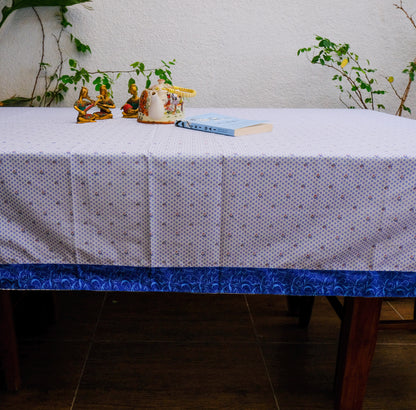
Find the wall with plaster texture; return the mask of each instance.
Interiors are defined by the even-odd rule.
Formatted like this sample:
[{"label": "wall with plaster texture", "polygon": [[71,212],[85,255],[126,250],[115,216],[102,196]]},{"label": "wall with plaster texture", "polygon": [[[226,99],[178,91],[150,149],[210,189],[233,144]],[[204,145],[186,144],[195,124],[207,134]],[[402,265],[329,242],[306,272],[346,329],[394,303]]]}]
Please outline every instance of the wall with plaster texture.
[{"label": "wall with plaster texture", "polygon": [[[92,55],[79,56],[69,42],[65,41],[63,47],[64,56],[78,59],[81,65],[90,70],[127,70],[132,62],[140,60],[150,67],[158,66],[160,59],[178,61],[172,75],[176,85],[197,89],[197,96],[188,102],[190,107],[343,107],[338,98],[339,93],[331,80],[333,73],[326,69],[309,63],[304,56],[296,57],[298,48],[313,45],[315,33],[328,37],[335,42],[348,42],[360,57],[369,59],[374,67],[379,68],[380,84],[388,89],[383,76],[394,75],[396,88],[403,90],[407,78],[400,71],[415,57],[416,31],[402,13],[393,6],[394,0],[318,0],[232,0],[155,0],[149,1],[113,0],[95,0],[90,3],[93,9],[89,10],[80,5],[69,7],[68,18],[73,24],[72,32],[91,47]],[[30,95],[41,51],[41,31],[32,9],[23,9],[12,14],[0,31],[0,100],[16,95]],[[55,63],[57,56],[53,34],[59,30],[54,8],[40,8],[39,12],[45,24],[46,38],[46,62]],[[120,106],[128,99],[127,86],[128,76],[122,76],[114,86],[114,101]],[[392,92],[385,98],[386,112],[394,113],[399,104]],[[416,3],[412,0],[404,0],[404,5],[410,13],[416,13]],[[72,90],[62,105],[72,105],[78,94]],[[416,112],[416,86],[409,102]],[[145,79],[139,79],[139,88],[144,87]],[[0,2],[0,7],[11,2]]]}]

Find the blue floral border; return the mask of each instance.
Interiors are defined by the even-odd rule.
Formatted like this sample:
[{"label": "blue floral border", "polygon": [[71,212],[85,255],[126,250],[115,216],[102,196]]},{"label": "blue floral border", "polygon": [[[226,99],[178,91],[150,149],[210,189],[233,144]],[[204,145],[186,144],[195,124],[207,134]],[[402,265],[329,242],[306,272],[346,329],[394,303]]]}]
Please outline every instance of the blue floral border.
[{"label": "blue floral border", "polygon": [[64,265],[42,264],[12,264],[8,265],[0,265],[0,289],[80,290],[145,292],[149,291],[162,292],[268,294],[293,295],[387,297],[416,297],[416,272],[371,271],[339,271],[280,269],[236,268],[213,267],[209,268],[155,268],[120,266],[108,266],[72,264]]}]

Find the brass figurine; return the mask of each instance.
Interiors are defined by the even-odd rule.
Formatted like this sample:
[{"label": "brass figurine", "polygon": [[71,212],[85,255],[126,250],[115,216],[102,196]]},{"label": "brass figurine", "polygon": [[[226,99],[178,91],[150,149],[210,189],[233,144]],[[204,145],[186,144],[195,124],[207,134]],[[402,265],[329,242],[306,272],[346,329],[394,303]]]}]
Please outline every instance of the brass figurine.
[{"label": "brass figurine", "polygon": [[108,93],[108,91],[105,85],[100,86],[100,93],[97,97],[97,102],[96,100],[95,104],[99,109],[100,107],[100,111],[94,113],[97,120],[111,119],[113,116],[111,109],[115,109],[115,105]]},{"label": "brass figurine", "polygon": [[80,91],[79,96],[74,105],[74,109],[78,112],[77,123],[95,122],[96,116],[95,114],[88,113],[86,112],[96,105],[96,102],[89,97],[87,88],[83,86]]},{"label": "brass figurine", "polygon": [[124,118],[137,118],[138,114],[140,97],[139,99],[138,94],[138,89],[136,84],[131,84],[129,87],[128,91],[132,96],[132,97],[128,99],[121,109],[122,110],[122,114]]}]

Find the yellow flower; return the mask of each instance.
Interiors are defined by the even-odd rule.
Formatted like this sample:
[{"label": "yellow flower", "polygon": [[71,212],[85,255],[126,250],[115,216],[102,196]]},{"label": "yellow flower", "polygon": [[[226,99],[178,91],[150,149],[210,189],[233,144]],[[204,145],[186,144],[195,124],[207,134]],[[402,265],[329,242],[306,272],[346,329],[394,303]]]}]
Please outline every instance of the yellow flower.
[{"label": "yellow flower", "polygon": [[388,77],[388,80],[391,84],[394,80],[394,77],[393,76],[389,76],[391,77]]},{"label": "yellow flower", "polygon": [[340,66],[342,67],[340,68],[344,68],[348,63],[350,61],[346,58],[344,58],[343,61],[342,61]]}]

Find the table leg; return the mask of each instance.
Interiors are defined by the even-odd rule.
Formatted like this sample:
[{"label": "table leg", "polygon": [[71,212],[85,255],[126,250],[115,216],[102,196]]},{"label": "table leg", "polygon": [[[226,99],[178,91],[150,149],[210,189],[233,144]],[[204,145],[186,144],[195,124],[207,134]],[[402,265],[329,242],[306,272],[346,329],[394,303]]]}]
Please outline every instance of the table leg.
[{"label": "table leg", "polygon": [[302,328],[307,328],[309,324],[311,317],[314,302],[315,298],[314,296],[286,296],[287,303],[288,309],[288,314],[291,316],[298,316],[299,318],[298,324]]},{"label": "table leg", "polygon": [[344,300],[344,315],[341,327],[338,352],[335,380],[335,409],[340,410],[358,410],[362,408],[368,376],[376,344],[378,323],[380,315],[382,300],[381,298],[368,298],[358,297],[354,298],[346,297]]},{"label": "table leg", "polygon": [[18,355],[17,343],[14,326],[13,313],[9,291],[0,290],[0,357],[5,375],[6,385],[7,389],[11,391],[17,391],[20,387],[21,382]]}]

